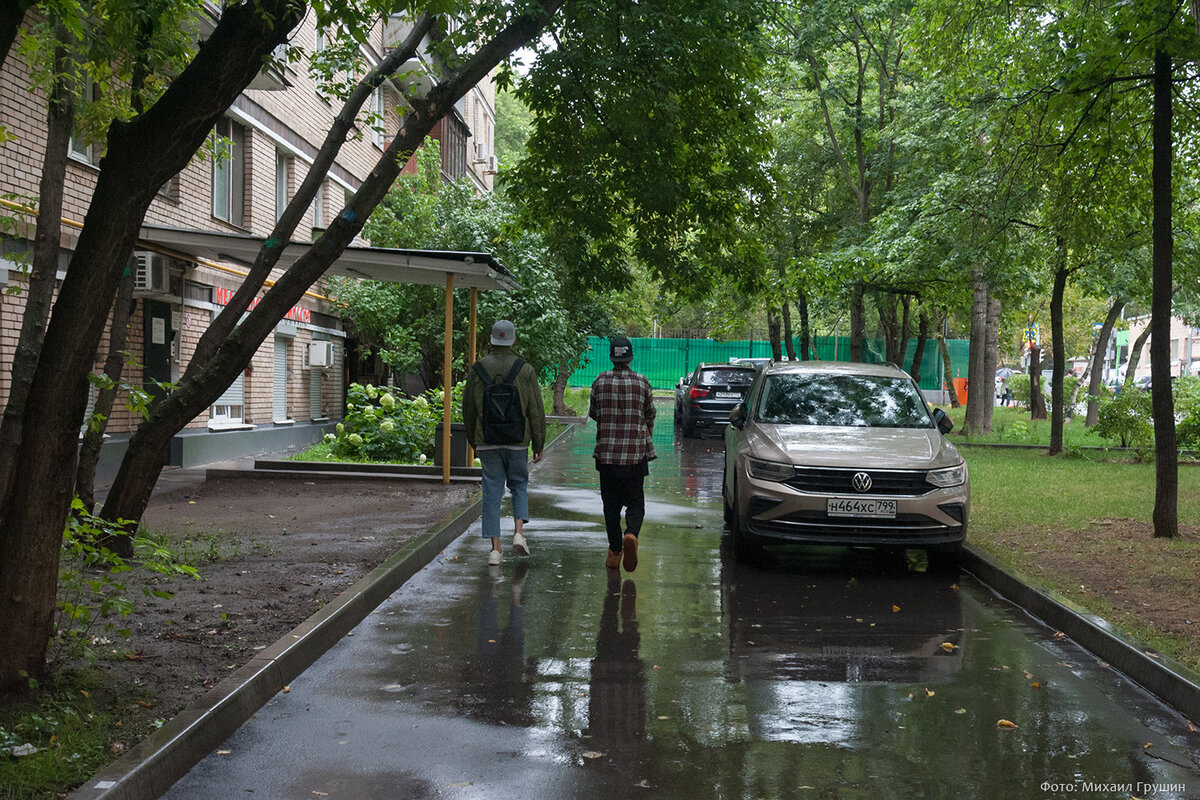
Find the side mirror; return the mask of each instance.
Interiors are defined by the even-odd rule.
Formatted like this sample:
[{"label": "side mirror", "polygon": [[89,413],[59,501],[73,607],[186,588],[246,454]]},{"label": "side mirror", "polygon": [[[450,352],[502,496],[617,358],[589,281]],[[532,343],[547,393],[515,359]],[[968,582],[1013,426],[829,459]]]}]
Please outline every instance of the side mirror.
[{"label": "side mirror", "polygon": [[933,412],[933,419],[938,429],[943,435],[948,434],[953,430],[953,422],[942,408],[936,408]]},{"label": "side mirror", "polygon": [[746,408],[744,403],[739,403],[729,412],[730,424],[737,429],[743,429],[746,423]]}]

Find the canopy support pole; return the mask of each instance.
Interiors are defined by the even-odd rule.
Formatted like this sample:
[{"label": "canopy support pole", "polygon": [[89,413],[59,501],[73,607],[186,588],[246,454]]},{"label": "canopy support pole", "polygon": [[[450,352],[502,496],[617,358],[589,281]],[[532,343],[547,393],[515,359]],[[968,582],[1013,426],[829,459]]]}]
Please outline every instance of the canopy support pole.
[{"label": "canopy support pole", "polygon": [[[477,359],[477,310],[479,291],[477,287],[471,287],[470,292],[469,324],[468,333],[468,371]],[[475,454],[472,446],[468,443],[467,456],[467,466],[473,466]]]},{"label": "canopy support pole", "polygon": [[451,416],[453,321],[453,300],[454,274],[447,271],[446,278],[445,301],[445,318],[443,372],[443,430],[442,453],[442,476],[444,484],[450,484],[451,456]]}]

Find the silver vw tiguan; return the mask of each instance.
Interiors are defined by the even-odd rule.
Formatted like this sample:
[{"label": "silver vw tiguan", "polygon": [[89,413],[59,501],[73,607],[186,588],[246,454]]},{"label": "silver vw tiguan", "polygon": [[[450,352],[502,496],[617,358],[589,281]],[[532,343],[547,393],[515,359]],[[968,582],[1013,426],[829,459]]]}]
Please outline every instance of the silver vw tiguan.
[{"label": "silver vw tiguan", "polygon": [[762,558],[764,545],[790,543],[927,549],[931,566],[942,567],[955,564],[967,529],[969,510],[968,470],[964,459],[945,436],[952,424],[942,409],[931,410],[912,378],[894,365],[826,362],[784,362],[767,365],[758,375],[745,400],[732,411],[725,435],[724,506],[735,560],[752,562]]}]

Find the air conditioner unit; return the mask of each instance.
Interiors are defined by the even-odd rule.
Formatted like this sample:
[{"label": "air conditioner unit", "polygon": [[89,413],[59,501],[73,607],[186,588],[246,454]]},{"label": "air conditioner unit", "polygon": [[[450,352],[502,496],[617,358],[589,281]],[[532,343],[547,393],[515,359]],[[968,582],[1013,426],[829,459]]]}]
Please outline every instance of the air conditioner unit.
[{"label": "air conditioner unit", "polygon": [[488,161],[489,157],[487,143],[482,141],[475,143],[475,163],[484,163]]},{"label": "air conditioner unit", "polygon": [[486,172],[490,172],[493,173],[497,172],[498,167],[498,163],[497,158],[494,154],[487,159]]},{"label": "air conditioner unit", "polygon": [[309,356],[309,365],[313,368],[322,368],[332,366],[334,356],[333,343],[329,341],[315,341],[308,344]]},{"label": "air conditioner unit", "polygon": [[163,294],[169,292],[169,274],[167,258],[162,255],[145,251],[136,251],[133,256],[134,266],[134,292],[140,294]]}]

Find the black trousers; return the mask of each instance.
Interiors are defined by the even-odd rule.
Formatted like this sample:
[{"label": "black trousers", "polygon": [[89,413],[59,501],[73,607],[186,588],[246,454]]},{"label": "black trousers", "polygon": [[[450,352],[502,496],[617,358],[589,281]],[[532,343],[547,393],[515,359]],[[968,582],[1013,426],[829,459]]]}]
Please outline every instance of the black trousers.
[{"label": "black trousers", "polygon": [[[645,515],[644,479],[648,472],[648,464],[644,462],[634,465],[614,465],[597,463],[600,481],[601,496],[609,547],[614,552],[621,552],[624,533],[639,534]],[[621,524],[621,516],[623,508],[625,512],[625,529]]]}]

